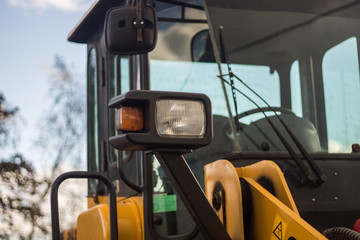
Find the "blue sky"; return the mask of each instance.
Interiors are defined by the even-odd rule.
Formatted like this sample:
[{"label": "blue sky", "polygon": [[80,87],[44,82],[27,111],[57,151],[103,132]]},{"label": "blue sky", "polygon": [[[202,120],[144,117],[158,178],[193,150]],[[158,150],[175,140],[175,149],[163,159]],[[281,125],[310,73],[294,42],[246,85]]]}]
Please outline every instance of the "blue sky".
[{"label": "blue sky", "polygon": [[0,92],[4,93],[9,103],[20,108],[20,114],[23,120],[18,123],[18,128],[21,141],[18,145],[18,149],[30,158],[33,153],[31,140],[36,136],[36,123],[44,112],[48,102],[48,98],[47,91],[49,79],[49,69],[52,67],[55,55],[61,55],[67,63],[73,64],[76,71],[85,81],[86,55],[86,46],[68,42],[67,35],[77,23],[85,12],[95,0],[2,0],[0,3]]}]

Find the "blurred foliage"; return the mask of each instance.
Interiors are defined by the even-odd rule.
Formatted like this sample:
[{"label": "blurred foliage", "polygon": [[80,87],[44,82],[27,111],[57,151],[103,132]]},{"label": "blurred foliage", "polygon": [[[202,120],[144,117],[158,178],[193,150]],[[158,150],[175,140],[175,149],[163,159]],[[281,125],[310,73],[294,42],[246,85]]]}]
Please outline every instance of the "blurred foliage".
[{"label": "blurred foliage", "polygon": [[77,76],[60,56],[55,56],[54,62],[54,66],[50,75],[49,96],[50,106],[45,112],[44,116],[40,125],[40,134],[36,142],[42,152],[44,159],[51,159],[52,161],[45,161],[44,164],[50,164],[46,167],[52,168],[53,174],[56,174],[56,171],[62,163],[66,162],[74,167],[79,167],[85,147],[86,127],[86,109],[85,100],[86,88],[83,86],[85,81],[81,82],[77,80]]},{"label": "blurred foliage", "polygon": [[0,147],[1,147],[5,146],[8,142],[8,137],[10,128],[9,124],[13,119],[15,114],[17,113],[18,109],[17,107],[11,108],[7,102],[3,93],[0,92]]},{"label": "blurred foliage", "polygon": [[[10,239],[16,237],[19,239],[32,239],[36,231],[40,231],[41,233],[46,235],[49,231],[49,227],[47,223],[43,221],[44,214],[40,205],[44,197],[43,193],[38,190],[51,183],[43,179],[37,180],[35,171],[28,161],[25,160],[22,155],[16,154],[8,160],[2,160],[0,163],[0,179],[1,183],[0,194],[0,216],[1,214],[0,235],[0,239]],[[24,230],[26,231],[19,231],[19,228]]]},{"label": "blurred foliage", "polygon": [[[56,56],[50,77],[49,97],[50,107],[46,110],[39,127],[39,136],[34,144],[38,146],[42,157],[38,159],[26,160],[24,155],[16,151],[8,157],[1,155],[0,162],[0,239],[31,239],[48,238],[51,228],[51,223],[49,213],[49,192],[53,181],[63,170],[63,164],[67,162],[74,166],[78,166],[83,159],[85,144],[86,124],[85,117],[85,89],[70,68],[61,57]],[[6,100],[4,94],[0,93],[0,150],[5,148],[9,141],[17,141],[16,137],[9,135],[10,130],[16,126],[11,124],[20,110],[15,107],[10,107]],[[76,188],[68,192],[70,201],[73,202],[72,206],[67,208],[71,213],[72,224],[76,219],[73,212],[77,205]],[[47,171],[37,172],[32,165],[34,161],[43,163]]]}]

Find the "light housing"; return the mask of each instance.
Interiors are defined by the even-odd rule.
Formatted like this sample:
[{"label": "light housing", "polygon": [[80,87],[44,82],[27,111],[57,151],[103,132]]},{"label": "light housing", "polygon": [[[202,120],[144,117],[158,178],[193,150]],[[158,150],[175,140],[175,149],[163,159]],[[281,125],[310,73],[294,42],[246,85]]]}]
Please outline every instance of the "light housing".
[{"label": "light housing", "polygon": [[[211,103],[207,95],[192,93],[139,90],[133,90],[110,99],[109,108],[126,109],[126,108],[133,109],[142,110],[143,118],[143,126],[134,130],[130,128],[117,128],[119,134],[115,136],[110,137],[109,141],[112,146],[119,150],[147,150],[160,151],[164,150],[187,151],[208,145],[211,141],[213,136],[212,129],[212,122]],[[129,121],[123,118],[123,121],[128,121],[130,126],[137,125]]]}]

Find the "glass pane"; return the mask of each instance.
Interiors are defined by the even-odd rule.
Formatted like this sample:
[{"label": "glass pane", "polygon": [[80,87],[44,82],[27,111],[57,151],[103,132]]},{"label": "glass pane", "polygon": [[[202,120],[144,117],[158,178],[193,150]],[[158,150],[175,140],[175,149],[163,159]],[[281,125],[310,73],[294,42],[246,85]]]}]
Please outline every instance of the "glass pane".
[{"label": "glass pane", "polygon": [[360,113],[360,99],[359,95],[360,91],[359,67],[357,39],[352,37],[332,48],[325,53],[323,61],[323,71],[325,98],[326,113],[327,125],[328,143],[329,152],[351,152],[351,144],[360,142],[360,123],[359,119]]},{"label": "glass pane", "polygon": [[[89,171],[99,171],[99,143],[98,136],[99,132],[98,127],[98,86],[96,50],[92,48],[88,56],[88,101],[88,167]],[[95,180],[89,180],[89,191],[95,190],[97,185]]]},{"label": "glass pane", "polygon": [[303,116],[302,105],[301,89],[300,82],[300,81],[299,60],[295,60],[291,66],[290,74],[291,94],[291,104],[292,110],[297,116],[301,117]]},{"label": "glass pane", "polygon": [[[109,54],[108,61],[108,94],[109,100],[115,96],[119,95],[130,90],[129,71],[129,59],[126,57],[122,57]],[[109,136],[114,136],[118,134],[115,128],[115,121],[114,123],[115,115],[115,109],[109,109]],[[116,162],[118,157],[118,151],[110,146],[110,162]],[[121,151],[121,156],[123,161],[127,161],[128,153],[127,151]],[[120,76],[117,75],[120,70]]]},{"label": "glass pane", "polygon": [[[108,58],[108,72],[107,70],[108,76],[108,101],[117,95],[117,89],[118,85],[117,78],[116,70],[117,72],[116,63],[116,56],[109,53]],[[108,125],[109,136],[114,136],[118,133],[115,129],[115,121],[114,123],[115,115],[115,109],[110,109],[109,107],[108,112],[109,113],[108,120],[109,124]],[[118,150],[114,149],[113,147],[109,146],[110,150],[110,162],[117,162]]]},{"label": "glass pane", "polygon": [[[333,153],[335,145],[339,146],[339,150],[348,152],[351,144],[359,141],[359,125],[358,101],[354,94],[359,92],[359,80],[356,39],[352,37],[351,44],[343,41],[351,36],[359,36],[359,25],[360,21],[357,14],[360,8],[360,4],[353,4],[348,1],[329,1],[325,4],[320,4],[315,1],[274,1],[261,4],[257,1],[204,0],[209,21],[209,29],[215,49],[220,51],[225,45],[228,52],[228,58],[232,65],[239,64],[243,66],[251,65],[255,67],[266,66],[273,72],[279,71],[280,75],[281,86],[287,87],[287,81],[291,78],[292,107],[299,117],[291,117],[287,114],[286,119],[294,133],[309,152],[316,152],[326,149],[326,140],[332,141],[330,148]],[[253,128],[246,127],[250,136],[256,141],[262,134],[260,130],[268,135],[270,140],[279,138],[272,136],[267,125],[260,119],[252,124]],[[273,93],[277,99],[278,93],[271,85],[261,80],[263,91],[260,95],[266,100],[270,101]],[[233,72],[250,85],[249,77],[243,77],[241,72],[233,68]],[[326,58],[326,63],[322,64],[323,55],[328,51]],[[249,145],[248,150],[262,150]],[[276,151],[285,151],[280,144]],[[323,92],[324,87],[326,92],[324,104]],[[221,28],[223,37],[219,38]],[[321,145],[313,147],[318,141]],[[338,91],[329,91],[330,87]],[[326,131],[325,122],[329,124]],[[343,145],[347,150],[341,150]],[[335,115],[337,110],[340,117]],[[244,105],[238,104],[240,109]],[[338,101],[343,96],[347,97]]]},{"label": "glass pane", "polygon": [[130,83],[129,62],[129,58],[125,57],[121,57],[120,60],[121,78],[121,93],[122,93],[126,92],[130,90]]}]

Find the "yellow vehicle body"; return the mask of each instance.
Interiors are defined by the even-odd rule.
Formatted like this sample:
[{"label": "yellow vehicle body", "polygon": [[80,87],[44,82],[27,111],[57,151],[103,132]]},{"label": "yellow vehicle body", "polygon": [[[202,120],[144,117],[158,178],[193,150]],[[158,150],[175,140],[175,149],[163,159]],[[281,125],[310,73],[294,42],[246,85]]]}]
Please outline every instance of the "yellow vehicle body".
[{"label": "yellow vehicle body", "polygon": [[[219,160],[205,166],[205,181],[206,193],[208,200],[213,199],[214,186],[219,183],[223,185],[224,189],[226,210],[223,212],[223,206],[218,210],[214,209],[223,223],[226,221],[226,228],[232,239],[244,240],[245,239],[263,240],[302,239],[327,239],[315,229],[301,218],[299,214],[283,175],[278,166],[273,161],[262,161],[246,167],[236,168],[227,160]],[[273,185],[275,196],[268,191],[257,182],[261,177],[269,180]],[[249,189],[247,196],[250,200],[244,206],[244,202],[240,180],[241,177],[245,180]],[[249,219],[244,219],[243,214],[246,208],[252,208],[252,217]],[[244,233],[247,229],[243,229],[245,224],[247,225],[248,234],[246,239]],[[251,222],[244,223],[243,220]]]},{"label": "yellow vehicle body", "polygon": [[[238,240],[252,239],[257,240],[307,239],[327,239],[310,225],[301,218],[299,214],[283,175],[278,166],[273,161],[262,161],[246,167],[236,168],[227,160],[219,160],[204,166],[206,195],[210,203],[213,198],[214,186],[219,183],[223,184],[225,196],[224,195],[225,202],[219,210],[214,209],[217,214],[223,223],[226,223],[226,229],[231,237],[231,239]],[[96,240],[110,240],[110,226],[108,197],[99,196],[96,204],[93,198],[88,198],[88,209],[78,216],[76,228],[67,230],[63,234],[63,239]],[[129,198],[117,197],[117,206],[118,233],[119,239],[134,240],[140,240],[144,239],[144,230],[143,197],[133,197]],[[250,191],[251,205],[248,200],[246,202],[249,206],[243,204],[244,201],[242,191],[246,191],[241,186],[239,178],[243,178],[246,181]],[[261,178],[265,178],[272,182],[274,188],[275,196],[263,187],[256,181]],[[250,222],[243,223],[249,219],[244,219],[244,214],[245,208],[251,208],[253,212]],[[249,231],[246,236],[244,227],[246,224]]]},{"label": "yellow vehicle body", "polygon": [[[78,216],[77,223],[77,239],[82,240],[110,240],[110,225],[109,212],[108,197],[103,197],[98,197],[98,203],[95,203],[93,198],[88,198],[88,204],[89,208]],[[128,198],[118,197],[117,200],[118,235],[120,239],[129,239],[140,240],[144,239],[144,231],[143,204],[142,197],[134,197]],[[64,239],[69,239],[65,233],[64,235]]]}]

